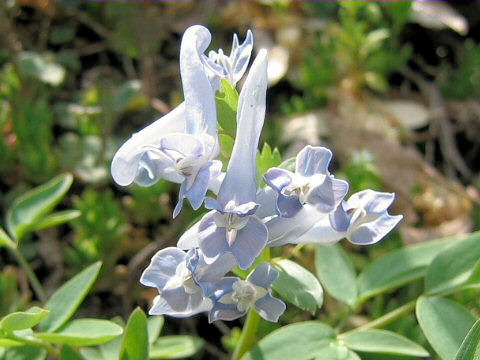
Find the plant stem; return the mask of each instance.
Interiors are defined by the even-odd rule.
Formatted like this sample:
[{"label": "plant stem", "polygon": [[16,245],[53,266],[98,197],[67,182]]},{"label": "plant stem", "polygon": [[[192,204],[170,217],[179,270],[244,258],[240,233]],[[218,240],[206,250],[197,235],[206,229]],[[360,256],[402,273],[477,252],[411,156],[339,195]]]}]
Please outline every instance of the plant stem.
[{"label": "plant stem", "polygon": [[36,339],[32,338],[26,338],[18,336],[11,334],[10,334],[5,337],[7,338],[16,341],[20,342],[26,345],[31,345],[36,347],[40,347],[46,350],[49,355],[55,358],[59,358],[60,356],[58,349],[51,345],[41,340]]},{"label": "plant stem", "polygon": [[[249,311],[243,327],[241,335],[239,341],[236,346],[234,352],[232,356],[232,360],[238,360],[252,347],[255,342],[256,338],[257,330],[260,323],[261,319],[259,315],[252,307]],[[270,252],[270,248],[266,247],[260,256],[260,260],[267,262],[270,260],[271,256]]]},{"label": "plant stem", "polygon": [[414,310],[416,305],[416,299],[411,301],[388,313],[357,328],[348,332],[365,330],[375,328],[382,328]]},{"label": "plant stem", "polygon": [[22,254],[18,248],[9,248],[14,256],[27,275],[27,276],[34,291],[39,300],[43,303],[47,302],[47,297],[45,292],[40,282],[28,262]]},{"label": "plant stem", "polygon": [[239,360],[252,346],[255,342],[256,334],[260,321],[260,317],[254,309],[250,309],[243,327],[241,336],[239,341],[232,356],[232,360]]}]

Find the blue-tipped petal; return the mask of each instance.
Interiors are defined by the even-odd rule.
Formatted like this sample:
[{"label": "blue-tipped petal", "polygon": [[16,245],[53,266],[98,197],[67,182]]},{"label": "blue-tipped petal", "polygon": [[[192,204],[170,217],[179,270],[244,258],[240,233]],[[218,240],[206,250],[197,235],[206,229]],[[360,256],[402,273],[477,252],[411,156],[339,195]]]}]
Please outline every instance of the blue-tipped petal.
[{"label": "blue-tipped petal", "polygon": [[340,203],[344,198],[348,191],[348,183],[342,180],[336,179],[328,175],[323,182],[323,183],[316,187],[311,190],[306,198],[306,202],[314,206],[317,210],[321,212],[328,213],[334,210]]},{"label": "blue-tipped petal", "polygon": [[232,49],[229,57],[231,61],[232,65],[232,72],[231,76],[232,84],[234,85],[241,79],[247,68],[250,58],[253,47],[253,36],[252,32],[248,29],[247,35],[243,43],[239,46],[238,38],[236,34],[234,34]]},{"label": "blue-tipped petal", "polygon": [[345,202],[343,202],[339,204],[339,205],[335,210],[335,211],[329,214],[330,222],[331,225],[334,230],[338,232],[345,232],[347,231],[350,224],[350,218],[345,210],[344,206]]},{"label": "blue-tipped petal", "polygon": [[296,173],[300,174],[306,177],[312,176],[316,174],[327,174],[329,165],[332,157],[331,151],[326,148],[322,147],[315,147],[308,145],[303,149],[299,152],[296,158]]},{"label": "blue-tipped petal", "polygon": [[233,254],[229,253],[226,253],[218,258],[218,259],[209,265],[205,260],[203,254],[200,249],[196,249],[192,251],[196,254],[193,255],[194,261],[189,262],[188,268],[194,275],[195,280],[198,284],[205,283],[215,283],[219,281],[226,274],[234,268],[237,264]]},{"label": "blue-tipped petal", "polygon": [[267,288],[278,278],[279,274],[277,270],[272,267],[269,263],[262,263],[257,266],[255,270],[247,277],[247,280],[253,284],[265,288]]},{"label": "blue-tipped petal", "polygon": [[392,216],[386,213],[375,220],[371,222],[365,223],[355,228],[352,232],[347,235],[347,239],[353,243],[360,245],[366,245],[373,244],[379,241],[397,225],[401,221],[403,217],[402,215]]},{"label": "blue-tipped petal", "polygon": [[117,151],[112,161],[111,168],[112,177],[116,183],[122,186],[130,185],[138,177],[139,163],[145,153],[148,153],[151,148],[159,147],[161,138],[167,134],[175,132],[182,132],[185,128],[185,104],[183,103],[176,108],[164,116],[130,137]]},{"label": "blue-tipped petal", "polygon": [[204,27],[199,25],[195,25],[188,28],[183,35],[180,52],[180,70],[185,100],[186,132],[190,134],[195,134],[206,133],[216,137],[217,131],[217,126],[215,96],[213,89],[205,71],[202,59],[202,55],[209,45],[211,40],[210,32]]},{"label": "blue-tipped petal", "polygon": [[276,210],[279,216],[286,218],[290,218],[295,216],[302,209],[302,205],[297,195],[285,195],[279,192],[276,204]]},{"label": "blue-tipped petal", "polygon": [[268,232],[266,227],[261,220],[255,217],[250,217],[247,224],[243,228],[238,231],[235,242],[231,245],[231,251],[237,260],[240,268],[245,269],[249,268],[265,247],[267,242]]},{"label": "blue-tipped petal", "polygon": [[264,122],[266,102],[267,76],[267,54],[266,50],[261,50],[254,61],[248,75],[239,97],[237,117],[237,129],[236,138],[228,166],[226,175],[219,191],[218,200],[224,207],[230,200],[234,199],[237,205],[255,201],[257,186],[256,178],[257,172],[256,158],[259,138]]},{"label": "blue-tipped petal", "polygon": [[238,311],[235,304],[226,304],[215,302],[213,306],[209,313],[209,323],[219,320],[224,320],[229,321],[237,319],[245,315],[247,313]]},{"label": "blue-tipped petal", "polygon": [[199,313],[204,312],[210,311],[212,307],[212,303],[210,299],[204,298],[201,304],[193,311],[188,311],[180,312],[173,310],[169,304],[167,303],[165,299],[158,295],[154,300],[152,308],[149,311],[149,315],[166,315],[179,318],[183,318],[192,316]]},{"label": "blue-tipped petal", "polygon": [[145,270],[142,275],[140,281],[143,285],[160,289],[164,287],[168,280],[176,274],[176,269],[179,263],[185,260],[186,254],[180,249],[173,247],[168,247],[157,252],[153,257],[149,266]]},{"label": "blue-tipped petal", "polygon": [[279,168],[270,168],[264,175],[264,179],[267,185],[268,185],[279,192],[281,192],[285,187],[289,185],[292,181],[293,174],[289,171]]},{"label": "blue-tipped petal", "polygon": [[285,312],[286,306],[284,302],[274,297],[270,294],[269,294],[259,299],[255,302],[255,308],[258,312],[261,317],[268,321],[274,322],[278,322],[279,317]]},{"label": "blue-tipped petal", "polygon": [[230,250],[227,240],[226,233],[226,229],[217,227],[215,221],[215,212],[210,212],[204,216],[199,225],[199,239],[198,244],[204,255],[206,263],[210,264],[216,260],[221,255]]},{"label": "blue-tipped petal", "polygon": [[276,215],[276,192],[272,188],[268,187],[266,188],[261,188],[257,193],[256,197],[256,201],[259,205],[259,207],[255,214],[260,218],[267,218]]}]

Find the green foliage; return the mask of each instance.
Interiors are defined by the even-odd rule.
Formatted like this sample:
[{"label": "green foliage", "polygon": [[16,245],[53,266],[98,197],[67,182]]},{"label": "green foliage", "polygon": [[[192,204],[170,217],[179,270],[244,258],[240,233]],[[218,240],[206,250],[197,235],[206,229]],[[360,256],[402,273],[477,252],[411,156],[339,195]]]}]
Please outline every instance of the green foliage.
[{"label": "green foliage", "polygon": [[58,86],[63,82],[66,73],[64,68],[47,56],[32,52],[23,52],[19,54],[18,65],[20,73],[26,78],[32,78],[53,86]]},{"label": "green foliage", "polygon": [[441,89],[446,97],[458,100],[463,100],[467,98],[480,99],[480,45],[476,43],[471,39],[467,39],[461,52],[458,59],[458,65],[454,68],[445,65],[440,75],[440,79]]},{"label": "green foliage", "polygon": [[415,280],[419,279],[425,275],[428,266],[439,252],[453,240],[450,239],[443,239],[406,247],[393,251],[374,261],[365,269],[360,273],[357,280],[357,284],[359,292],[359,301],[364,301],[369,298],[378,294],[392,290]]},{"label": "green foliage", "polygon": [[133,311],[128,321],[121,346],[119,359],[124,360],[149,360],[149,342],[147,320],[145,313],[139,308]]},{"label": "green foliage", "polygon": [[74,201],[74,207],[83,214],[77,220],[72,223],[74,230],[74,240],[73,247],[67,252],[67,260],[74,266],[79,267],[97,260],[102,260],[109,271],[121,253],[121,243],[125,233],[126,220],[122,210],[110,190],[101,193],[91,189],[86,189],[82,196]]},{"label": "green foliage", "polygon": [[319,355],[322,350],[335,342],[336,335],[333,329],[329,326],[318,321],[308,321],[285,326],[273,332],[264,338],[245,355],[241,360],[274,360],[289,359],[304,360],[311,359]]},{"label": "green foliage", "polygon": [[4,317],[0,322],[0,329],[4,331],[9,332],[20,330],[29,329],[35,326],[43,320],[50,312],[47,310],[35,306],[24,312],[17,312],[11,313]]},{"label": "green foliage", "polygon": [[234,138],[236,137],[237,118],[236,120],[239,95],[237,91],[230,82],[226,79],[221,79],[221,86],[216,94],[217,116],[218,123],[221,131],[226,134]]},{"label": "green foliage", "polygon": [[182,335],[177,335],[175,336],[169,336],[161,337],[152,344],[150,355],[150,359],[182,359],[190,357],[199,352],[199,350],[203,348],[204,344],[204,340],[196,336]]},{"label": "green foliage", "polygon": [[323,291],[320,284],[313,274],[298,264],[292,261],[285,259],[283,259],[273,263],[274,268],[279,271],[279,277],[272,285],[273,289],[285,300],[303,310],[309,311],[313,314],[319,308],[323,305]]},{"label": "green foliage", "polygon": [[53,294],[49,300],[45,305],[45,308],[50,311],[49,315],[40,325],[40,330],[47,332],[51,332],[56,330],[66,323],[73,315],[80,305],[83,300],[86,296],[93,285],[99,273],[101,267],[101,263],[97,262],[84,270],[71,279]]},{"label": "green foliage", "polygon": [[60,224],[78,216],[78,212],[71,213],[61,213],[49,214],[65,195],[74,180],[71,174],[64,174],[56,177],[47,183],[31,190],[25,193],[20,197],[16,199],[7,213],[7,227],[10,233],[17,242],[17,243],[29,232]]},{"label": "green foliage", "polygon": [[356,351],[368,353],[372,353],[392,355],[398,355],[418,357],[428,357],[429,353],[419,345],[397,334],[383,330],[369,329],[371,330],[356,331],[347,333],[342,338],[345,345],[349,348]]},{"label": "green foliage", "polygon": [[55,344],[64,344],[72,346],[89,346],[102,344],[111,340],[122,334],[123,330],[120,326],[110,321],[95,319],[77,319],[69,322],[53,332],[38,332],[35,336],[40,339]]},{"label": "green foliage", "polygon": [[455,357],[455,360],[474,360],[480,358],[480,320],[477,320],[470,330],[465,338],[462,343]]},{"label": "green foliage", "polygon": [[418,321],[425,335],[429,342],[442,359],[447,360],[454,359],[457,352],[463,340],[474,323],[475,319],[465,307],[451,300],[439,297],[425,297],[421,296],[417,302],[416,313]]},{"label": "green foliage", "polygon": [[368,189],[374,189],[379,190],[383,188],[379,172],[370,153],[366,151],[355,152],[347,165],[342,170],[338,176],[347,180],[350,186],[350,192],[353,193]]},{"label": "green foliage", "polygon": [[335,298],[351,306],[355,304],[357,297],[357,287],[355,270],[350,259],[340,245],[336,244],[331,246],[316,246],[315,251],[315,263],[317,276],[328,293]]},{"label": "green foliage", "polygon": [[432,294],[437,294],[446,291],[450,291],[461,286],[469,284],[474,284],[478,285],[480,279],[478,279],[480,259],[480,233],[476,232],[468,236],[464,239],[459,240],[450,246],[441,251],[435,258],[429,267],[426,275],[425,286],[427,293]]},{"label": "green foliage", "polygon": [[268,143],[264,143],[263,147],[257,158],[257,164],[260,174],[262,175],[266,173],[269,168],[279,166],[282,162],[282,158],[278,149],[276,148],[272,149]]}]

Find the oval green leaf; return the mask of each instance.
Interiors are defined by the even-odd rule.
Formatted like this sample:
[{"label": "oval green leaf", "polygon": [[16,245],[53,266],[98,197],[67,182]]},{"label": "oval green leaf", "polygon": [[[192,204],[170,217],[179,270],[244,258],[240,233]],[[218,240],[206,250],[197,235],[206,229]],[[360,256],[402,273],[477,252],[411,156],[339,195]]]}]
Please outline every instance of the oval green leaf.
[{"label": "oval green leaf", "polygon": [[63,346],[60,355],[60,360],[85,360],[84,357],[77,352],[75,350],[68,346]]},{"label": "oval green leaf", "polygon": [[152,344],[159,336],[163,327],[164,323],[164,317],[162,316],[151,316],[150,318],[149,316],[147,323],[148,333],[149,343]]},{"label": "oval green leaf", "polygon": [[14,201],[7,213],[6,223],[9,232],[17,242],[22,239],[25,234],[33,229],[37,223],[55,207],[62,199],[70,187],[73,181],[72,175],[67,173],[56,177],[44,184],[28,191]]},{"label": "oval green leaf", "polygon": [[90,346],[102,344],[111,340],[122,334],[123,330],[122,327],[111,321],[96,319],[78,319],[70,322],[63,326],[55,332],[48,332],[36,333],[35,336],[42,340],[56,344],[63,344],[77,347],[78,346]]},{"label": "oval green leaf", "polygon": [[429,353],[421,346],[410,340],[404,337],[389,331],[384,330],[371,329],[369,330],[348,332],[342,337],[344,344],[349,348],[356,351],[371,353],[394,355],[398,355],[418,357],[428,357]]},{"label": "oval green leaf", "polygon": [[477,320],[466,336],[461,345],[456,355],[455,360],[475,360],[480,359],[480,320]]},{"label": "oval green leaf", "polygon": [[285,326],[272,332],[264,338],[246,354],[242,358],[242,360],[282,360],[286,359],[305,360],[314,358],[322,352],[324,348],[329,346],[336,341],[336,335],[333,329],[326,324],[316,321],[308,321]]},{"label": "oval green leaf", "polygon": [[427,271],[426,275],[425,284],[426,292],[430,294],[436,294],[459,287],[467,282],[475,272],[477,263],[480,258],[480,232],[476,232],[461,240],[457,241],[452,245],[442,250],[433,260]]},{"label": "oval green leaf", "polygon": [[315,360],[327,360],[325,359],[332,360],[361,360],[361,358],[354,352],[350,350],[346,347],[335,344],[331,344],[321,349],[320,349],[316,355]]},{"label": "oval green leaf", "polygon": [[217,113],[218,123],[223,131],[234,138],[236,134],[237,119],[236,121],[238,103],[239,95],[237,91],[230,82],[226,79],[221,79],[221,88],[217,91],[216,96]]},{"label": "oval green leaf", "polygon": [[64,210],[66,211],[61,211],[50,214],[46,216],[39,221],[35,224],[33,230],[37,231],[38,230],[44,229],[60,225],[77,218],[81,215],[81,212],[77,210]]},{"label": "oval green leaf", "polygon": [[9,332],[31,328],[35,326],[46,317],[49,313],[49,311],[35,306],[24,312],[17,312],[9,314],[3,318],[0,322],[0,328],[5,331]]},{"label": "oval green leaf", "polygon": [[357,284],[359,293],[359,302],[363,302],[369,298],[384,292],[392,290],[415,280],[419,279],[425,275],[428,266],[436,255],[452,241],[452,239],[443,239],[421,244],[409,246],[392,252],[371,263],[359,276],[357,280]]},{"label": "oval green leaf", "polygon": [[440,356],[444,360],[453,360],[463,340],[474,323],[475,319],[466,308],[451,300],[439,297],[428,297],[422,296],[417,300],[416,311],[416,315],[421,328],[427,339],[434,349]]},{"label": "oval green leaf", "polygon": [[313,313],[323,305],[323,290],[318,280],[312,273],[296,263],[286,259],[273,263],[274,268],[279,271],[279,277],[272,285],[273,289],[285,300],[301,309]]},{"label": "oval green leaf", "polygon": [[317,275],[321,283],[329,294],[336,299],[350,305],[355,303],[357,296],[356,274],[353,265],[344,250],[339,244],[328,246],[316,246],[315,251],[315,263]]},{"label": "oval green leaf", "polygon": [[140,308],[136,308],[131,314],[126,327],[120,351],[120,360],[149,360],[149,344],[147,320],[145,313]]},{"label": "oval green leaf", "polygon": [[195,355],[204,345],[204,340],[196,336],[182,335],[178,335],[176,336],[168,336],[162,337],[155,341],[151,347],[150,356],[151,359],[183,359]]},{"label": "oval green leaf", "polygon": [[2,360],[41,360],[45,359],[47,354],[45,350],[41,348],[29,345],[24,345],[26,346],[21,346],[8,349],[5,354]]},{"label": "oval green leaf", "polygon": [[101,262],[96,262],[85,269],[67,282],[54,293],[45,305],[45,308],[50,311],[50,315],[45,320],[40,323],[40,329],[45,332],[52,332],[58,329],[70,319],[90,290],[98,275],[101,267]]}]

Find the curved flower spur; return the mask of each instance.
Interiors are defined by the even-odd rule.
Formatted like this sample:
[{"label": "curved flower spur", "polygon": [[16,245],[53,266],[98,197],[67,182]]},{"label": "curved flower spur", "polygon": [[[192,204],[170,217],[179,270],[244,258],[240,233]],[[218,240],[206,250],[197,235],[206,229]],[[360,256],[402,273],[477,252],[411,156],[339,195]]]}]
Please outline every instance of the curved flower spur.
[{"label": "curved flower spur", "polygon": [[218,89],[220,78],[232,79],[234,84],[241,78],[246,70],[251,54],[253,43],[253,34],[249,31],[243,44],[239,45],[238,39],[235,34],[230,57],[226,57],[221,49],[216,53],[212,51],[209,59],[203,53],[210,43],[211,35],[204,26],[195,25],[186,30],[182,40],[180,55],[180,64],[183,88],[186,101],[166,115],[132,136],[115,154],[111,167],[113,179],[120,185],[125,186],[135,182],[142,186],[151,186],[162,178],[170,181],[182,184],[179,199],[174,213],[174,217],[180,212],[184,198],[188,198],[194,209],[198,209],[203,201],[207,189],[218,192],[221,162],[213,160],[218,153],[217,127],[214,91]]},{"label": "curved flower spur", "polygon": [[257,169],[256,160],[258,143],[264,120],[267,83],[267,50],[261,50],[253,63],[239,97],[236,138],[226,174],[219,191],[217,199],[206,198],[205,207],[215,210],[205,215],[198,226],[198,246],[202,249],[207,262],[211,262],[226,253],[231,252],[242,269],[249,268],[266,245],[268,235],[266,226],[255,214],[258,207],[256,200],[257,184],[256,179]]}]

